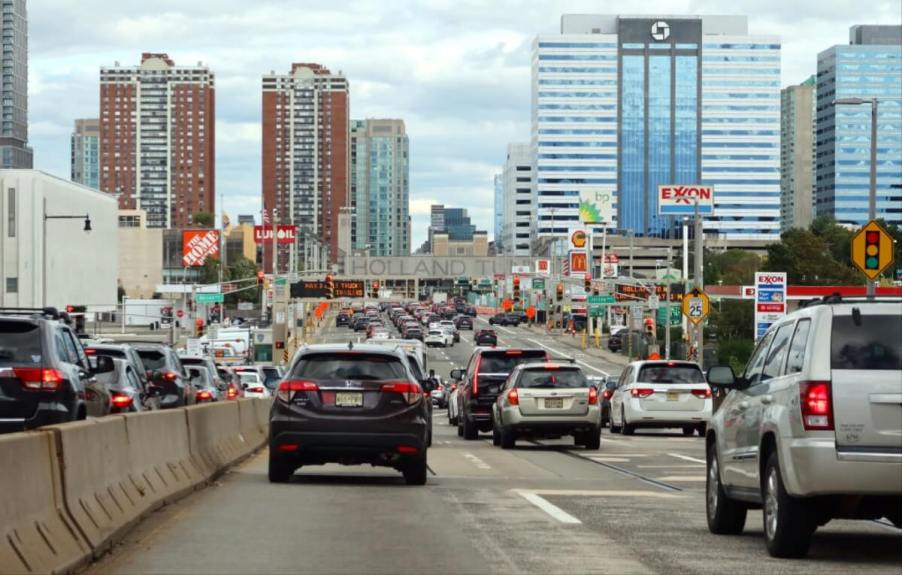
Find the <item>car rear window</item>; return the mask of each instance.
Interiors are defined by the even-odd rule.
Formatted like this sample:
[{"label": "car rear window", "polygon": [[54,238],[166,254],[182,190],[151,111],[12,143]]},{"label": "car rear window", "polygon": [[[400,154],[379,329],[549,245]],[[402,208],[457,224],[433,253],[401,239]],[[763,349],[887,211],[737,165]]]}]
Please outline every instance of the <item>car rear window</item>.
[{"label": "car rear window", "polygon": [[556,370],[531,369],[523,372],[517,384],[517,387],[534,389],[539,388],[560,389],[575,388],[585,388],[590,386],[584,375],[581,371],[576,369]]},{"label": "car rear window", "polygon": [[39,327],[36,323],[16,321],[5,321],[0,323],[0,364],[40,364],[42,357],[42,347]]},{"label": "car rear window", "polygon": [[898,315],[871,315],[861,314],[857,323],[851,315],[835,315],[832,323],[831,368],[838,370],[902,370],[902,355],[899,344],[902,339],[902,322]]},{"label": "car rear window", "polygon": [[638,374],[637,381],[642,383],[671,384],[705,383],[705,379],[701,370],[695,366],[646,365],[641,368]]},{"label": "car rear window", "polygon": [[405,367],[399,358],[387,355],[356,353],[358,354],[313,354],[304,356],[297,364],[292,371],[292,378],[319,380],[381,380],[406,379]]},{"label": "car rear window", "polygon": [[166,359],[165,354],[159,351],[151,350],[139,350],[138,353],[142,360],[146,369],[149,370],[158,370],[166,368]]},{"label": "car rear window", "polygon": [[539,360],[544,360],[546,356],[545,352],[540,350],[524,350],[515,352],[491,352],[483,353],[480,359],[479,369],[479,373],[510,373],[518,364],[532,362]]},{"label": "car rear window", "polygon": [[101,349],[93,348],[95,353],[93,354],[97,355],[115,358],[119,358],[123,359],[127,357],[124,352],[120,350],[112,349]]}]

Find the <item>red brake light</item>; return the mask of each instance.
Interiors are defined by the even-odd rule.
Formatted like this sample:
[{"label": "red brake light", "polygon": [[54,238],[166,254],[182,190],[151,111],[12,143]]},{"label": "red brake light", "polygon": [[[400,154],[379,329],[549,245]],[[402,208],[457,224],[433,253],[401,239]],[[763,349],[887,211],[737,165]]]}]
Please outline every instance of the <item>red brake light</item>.
[{"label": "red brake light", "polygon": [[174,372],[168,371],[163,374],[163,379],[167,381],[175,381],[178,377],[178,375]]},{"label": "red brake light", "polygon": [[196,398],[200,400],[205,400],[212,399],[212,397],[211,393],[207,390],[202,390],[198,392],[197,391]]},{"label": "red brake light", "polygon": [[237,398],[238,392],[236,388],[231,385],[230,385],[227,390],[227,399],[233,399]]},{"label": "red brake light", "polygon": [[383,384],[381,387],[381,392],[397,393],[401,394],[407,404],[411,405],[420,400],[423,394],[423,390],[418,384],[405,381],[401,381]]},{"label": "red brake light", "polygon": [[293,443],[287,444],[280,444],[277,448],[278,451],[283,452],[296,452],[299,448],[299,444]]},{"label": "red brake light", "polygon": [[613,391],[609,389],[605,389],[602,393],[602,397],[605,399],[609,399],[613,396]]},{"label": "red brake light", "polygon": [[649,396],[654,393],[654,389],[648,388],[633,388],[630,392],[631,396],[634,397],[644,398]]},{"label": "red brake light", "polygon": [[263,387],[252,387],[247,390],[248,391],[254,393],[262,393],[265,391]]},{"label": "red brake light", "polygon": [[311,381],[299,380],[283,380],[279,385],[277,393],[277,397],[283,401],[287,402],[292,400],[296,392],[302,391],[309,392],[315,392],[319,389],[317,384]]},{"label": "red brake light", "polygon": [[507,396],[508,400],[511,405],[519,405],[519,398],[517,389],[513,388],[508,392]]},{"label": "red brake light", "polygon": [[93,348],[85,348],[84,350],[86,355],[92,356],[97,354],[97,350]]},{"label": "red brake light", "polygon": [[124,394],[114,393],[111,398],[111,402],[113,407],[120,408],[124,408],[128,407],[132,404],[133,400],[131,396]]},{"label": "red brake light", "polygon": [[506,353],[506,355],[522,355],[522,350],[508,350],[504,353]]},{"label": "red brake light", "polygon": [[697,389],[691,390],[691,393],[697,397],[703,399],[712,397],[712,393],[710,388],[706,388],[704,389]]},{"label": "red brake light", "polygon": [[589,405],[598,405],[598,392],[596,388],[590,387],[589,391],[588,402]]},{"label": "red brake light", "polygon": [[402,454],[415,454],[419,451],[416,447],[408,445],[397,445],[397,451]]},{"label": "red brake light", "polygon": [[547,363],[542,367],[546,370],[556,370],[560,369],[560,364],[555,364]]},{"label": "red brake light", "polygon": [[471,396],[475,397],[478,393],[478,376],[481,364],[481,360],[482,356],[480,354],[477,358],[474,370],[473,381],[471,389]]},{"label": "red brake light", "polygon": [[834,430],[832,414],[832,398],[831,383],[827,381],[809,381],[800,383],[800,403],[803,425],[806,430]]},{"label": "red brake light", "polygon": [[16,376],[27,390],[55,391],[59,389],[63,381],[63,377],[60,371],[54,369],[34,368],[12,368]]}]

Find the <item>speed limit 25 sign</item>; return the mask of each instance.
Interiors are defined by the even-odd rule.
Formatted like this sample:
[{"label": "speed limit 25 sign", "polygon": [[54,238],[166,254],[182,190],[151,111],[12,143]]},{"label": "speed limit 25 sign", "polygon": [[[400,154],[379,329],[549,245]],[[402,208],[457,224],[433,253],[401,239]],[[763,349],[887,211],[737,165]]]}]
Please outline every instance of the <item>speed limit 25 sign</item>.
[{"label": "speed limit 25 sign", "polygon": [[682,312],[687,318],[691,322],[696,325],[702,322],[708,316],[710,309],[710,300],[706,293],[694,288],[682,301]]}]

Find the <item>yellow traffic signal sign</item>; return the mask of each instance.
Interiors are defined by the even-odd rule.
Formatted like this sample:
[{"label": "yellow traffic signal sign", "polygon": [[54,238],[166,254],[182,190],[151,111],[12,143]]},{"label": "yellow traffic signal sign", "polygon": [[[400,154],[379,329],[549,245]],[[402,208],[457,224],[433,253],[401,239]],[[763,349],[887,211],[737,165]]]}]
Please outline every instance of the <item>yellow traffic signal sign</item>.
[{"label": "yellow traffic signal sign", "polygon": [[851,256],[853,263],[872,281],[894,261],[893,238],[877,221],[873,220],[862,227],[853,237],[851,243]]},{"label": "yellow traffic signal sign", "polygon": [[706,318],[710,311],[710,298],[704,293],[696,288],[682,300],[682,312],[687,318],[691,322],[696,325],[700,323]]}]

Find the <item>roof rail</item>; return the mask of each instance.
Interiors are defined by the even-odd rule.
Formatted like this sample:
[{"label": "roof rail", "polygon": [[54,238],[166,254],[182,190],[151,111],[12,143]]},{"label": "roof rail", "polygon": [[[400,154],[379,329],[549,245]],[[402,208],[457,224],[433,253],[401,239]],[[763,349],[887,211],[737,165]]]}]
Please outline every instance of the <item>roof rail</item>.
[{"label": "roof rail", "polygon": [[37,317],[41,317],[58,320],[63,318],[63,314],[60,313],[57,308],[50,306],[39,308],[15,307],[0,307],[0,315],[16,315]]},{"label": "roof rail", "polygon": [[819,298],[808,300],[802,302],[800,308],[805,308],[818,305],[827,305],[847,303],[861,303],[878,302],[889,303],[902,302],[902,297],[895,295],[876,295],[869,296],[865,295],[843,296],[837,292],[830,295]]}]

